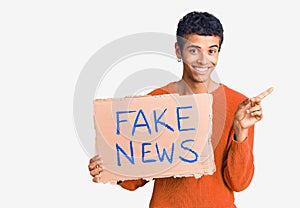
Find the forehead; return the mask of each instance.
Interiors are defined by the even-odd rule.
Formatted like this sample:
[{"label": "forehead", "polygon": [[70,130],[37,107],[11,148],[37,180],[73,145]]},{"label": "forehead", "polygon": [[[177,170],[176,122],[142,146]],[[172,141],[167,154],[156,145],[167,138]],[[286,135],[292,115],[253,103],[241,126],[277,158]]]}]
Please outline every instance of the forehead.
[{"label": "forehead", "polygon": [[186,42],[185,43],[186,46],[193,45],[194,45],[204,48],[202,47],[220,46],[220,37],[218,36],[207,36],[195,34],[185,35]]}]

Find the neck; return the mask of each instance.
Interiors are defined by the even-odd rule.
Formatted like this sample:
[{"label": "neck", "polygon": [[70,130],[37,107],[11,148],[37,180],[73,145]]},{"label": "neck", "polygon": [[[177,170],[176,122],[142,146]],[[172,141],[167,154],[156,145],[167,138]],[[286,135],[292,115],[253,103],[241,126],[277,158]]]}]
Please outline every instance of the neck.
[{"label": "neck", "polygon": [[180,94],[185,95],[190,94],[209,93],[213,92],[215,90],[219,87],[219,84],[212,80],[209,80],[205,82],[187,82],[183,79],[182,79],[175,83],[176,89],[179,93]]}]

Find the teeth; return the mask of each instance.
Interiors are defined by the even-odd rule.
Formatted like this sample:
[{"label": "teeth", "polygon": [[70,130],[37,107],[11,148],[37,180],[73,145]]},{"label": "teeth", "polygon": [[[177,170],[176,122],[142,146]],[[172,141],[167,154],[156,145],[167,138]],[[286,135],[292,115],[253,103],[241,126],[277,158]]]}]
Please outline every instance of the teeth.
[{"label": "teeth", "polygon": [[203,72],[208,70],[207,66],[206,68],[201,68],[195,67],[196,70],[200,72]]}]

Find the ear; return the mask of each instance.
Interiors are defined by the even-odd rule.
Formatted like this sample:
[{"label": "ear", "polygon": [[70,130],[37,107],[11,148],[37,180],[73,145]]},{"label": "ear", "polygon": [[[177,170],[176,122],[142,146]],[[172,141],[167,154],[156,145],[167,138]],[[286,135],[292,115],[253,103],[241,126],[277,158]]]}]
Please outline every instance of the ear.
[{"label": "ear", "polygon": [[175,46],[176,55],[178,59],[182,59],[181,52],[178,42],[177,43],[176,41]]}]

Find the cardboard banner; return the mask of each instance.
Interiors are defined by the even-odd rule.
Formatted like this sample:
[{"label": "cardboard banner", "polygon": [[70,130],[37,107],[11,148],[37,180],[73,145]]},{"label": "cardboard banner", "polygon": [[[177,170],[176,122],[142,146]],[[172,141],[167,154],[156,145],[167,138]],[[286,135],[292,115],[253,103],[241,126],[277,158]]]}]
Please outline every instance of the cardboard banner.
[{"label": "cardboard banner", "polygon": [[168,177],[182,177],[193,176],[198,178],[207,174],[214,174],[215,168],[213,150],[211,142],[212,124],[212,95],[208,94],[199,94],[180,96],[176,94],[169,94],[167,95],[132,97],[109,99],[96,99],[94,102],[94,116],[96,135],[96,151],[102,158],[104,171],[101,174],[101,182],[105,183],[109,182],[114,184],[121,180],[142,179],[151,180],[155,178]]}]

